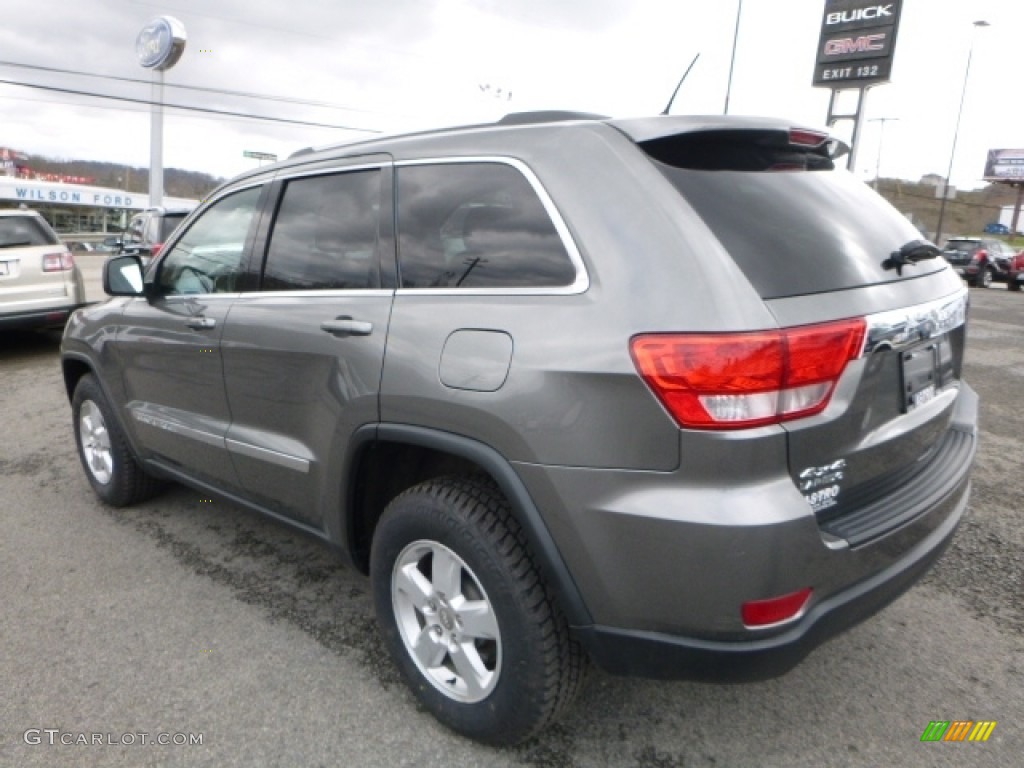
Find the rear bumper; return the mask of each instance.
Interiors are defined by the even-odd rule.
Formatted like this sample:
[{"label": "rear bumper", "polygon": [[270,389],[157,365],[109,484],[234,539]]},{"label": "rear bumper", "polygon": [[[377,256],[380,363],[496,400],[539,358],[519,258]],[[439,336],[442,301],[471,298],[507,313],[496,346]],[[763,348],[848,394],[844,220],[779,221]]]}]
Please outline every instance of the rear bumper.
[{"label": "rear bumper", "polygon": [[904,558],[869,578],[816,604],[795,624],[782,633],[765,638],[739,641],[711,641],[651,632],[632,631],[600,626],[576,628],[575,634],[599,666],[609,673],[661,679],[685,679],[721,682],[747,682],[773,678],[788,672],[823,642],[873,615],[896,599],[917,582],[938,559],[950,542],[967,506],[969,484],[965,483],[955,502],[953,512],[941,526]]},{"label": "rear bumper", "polygon": [[[762,482],[750,487],[728,484],[728,465],[722,478],[710,478],[715,466],[690,458],[708,487],[681,486],[673,473],[659,475],[546,469],[545,480],[559,485],[561,493],[546,495],[541,482],[532,483],[593,620],[573,626],[574,634],[599,666],[612,673],[659,678],[733,681],[766,679],[785,673],[820,644],[885,607],[920,579],[947,547],[966,510],[977,437],[978,399],[971,387],[961,381],[947,436],[951,451],[936,450],[919,475],[901,482],[845,521],[857,529],[844,540],[818,521],[788,476],[778,483]],[[814,589],[805,613],[787,623],[760,628],[745,627],[739,615],[744,602],[788,594],[806,587]],[[566,498],[571,488],[581,503],[558,515],[556,497]],[[859,533],[862,523],[876,521],[875,509],[887,507],[885,522]],[[734,454],[745,449],[741,444],[733,444]]]},{"label": "rear bumper", "polygon": [[0,329],[9,330],[9,329],[56,328],[64,326],[72,313],[81,305],[75,305],[35,310],[29,312],[7,313],[0,314]]}]

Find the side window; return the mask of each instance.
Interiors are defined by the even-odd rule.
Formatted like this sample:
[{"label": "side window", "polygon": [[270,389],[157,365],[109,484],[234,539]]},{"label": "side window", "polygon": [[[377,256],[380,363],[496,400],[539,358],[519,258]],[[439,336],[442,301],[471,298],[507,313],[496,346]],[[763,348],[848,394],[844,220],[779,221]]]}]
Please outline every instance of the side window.
[{"label": "side window", "polygon": [[298,178],[287,183],[272,230],[263,277],[262,289],[272,291],[293,290],[370,289],[379,287],[378,226],[380,211],[381,175],[380,170],[363,170],[321,176]]},{"label": "side window", "polygon": [[242,256],[260,196],[261,187],[253,187],[228,196],[215,203],[196,220],[161,261],[159,283],[166,294],[185,294],[233,292],[242,269]]},{"label": "side window", "polygon": [[515,168],[505,163],[442,163],[398,168],[398,219],[401,284],[402,288],[525,288],[571,286],[576,276],[575,268],[545,208],[527,179]]}]

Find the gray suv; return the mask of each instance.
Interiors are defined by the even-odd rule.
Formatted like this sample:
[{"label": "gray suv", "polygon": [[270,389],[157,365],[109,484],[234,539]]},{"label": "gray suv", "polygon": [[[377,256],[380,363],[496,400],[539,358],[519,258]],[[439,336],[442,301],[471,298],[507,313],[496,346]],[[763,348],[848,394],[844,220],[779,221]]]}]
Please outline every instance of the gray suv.
[{"label": "gray suv", "polygon": [[966,509],[977,422],[977,396],[962,379],[968,294],[959,277],[904,217],[833,161],[845,148],[825,134],[773,119],[669,116],[622,120],[561,113],[511,116],[500,122],[307,151],[226,183],[184,222],[145,272],[132,254],[109,259],[104,288],[115,298],[74,314],[62,343],[63,370],[84,473],[100,498],[114,507],[139,502],[170,478],[253,509],[321,538],[371,579],[382,639],[415,694],[438,719],[462,734],[492,744],[514,743],[535,733],[569,706],[591,662],[614,673],[666,678],[757,680],[784,673],[826,639],[884,607],[921,577],[948,544]]}]

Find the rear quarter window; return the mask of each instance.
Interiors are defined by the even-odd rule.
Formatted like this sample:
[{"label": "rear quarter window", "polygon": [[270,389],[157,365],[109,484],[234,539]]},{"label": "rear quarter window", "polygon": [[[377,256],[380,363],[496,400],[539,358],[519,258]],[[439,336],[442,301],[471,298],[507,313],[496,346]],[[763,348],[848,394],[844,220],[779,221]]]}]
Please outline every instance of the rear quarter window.
[{"label": "rear quarter window", "polygon": [[576,278],[576,270],[559,234],[531,183],[513,166],[498,162],[458,162],[403,166],[397,169],[399,254],[402,288],[549,288],[570,286]]}]

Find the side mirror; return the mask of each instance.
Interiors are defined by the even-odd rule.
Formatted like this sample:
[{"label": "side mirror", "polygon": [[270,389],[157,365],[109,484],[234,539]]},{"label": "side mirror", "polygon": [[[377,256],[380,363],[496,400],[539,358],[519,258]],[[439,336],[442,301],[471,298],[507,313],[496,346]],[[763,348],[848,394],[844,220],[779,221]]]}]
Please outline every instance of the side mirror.
[{"label": "side mirror", "polygon": [[113,256],[105,262],[103,272],[103,289],[109,296],[142,296],[144,292],[143,271],[142,265],[138,256],[134,254]]}]

